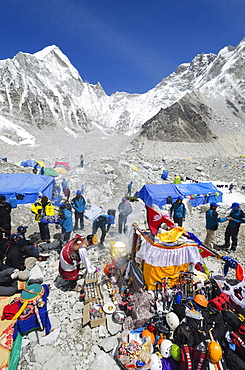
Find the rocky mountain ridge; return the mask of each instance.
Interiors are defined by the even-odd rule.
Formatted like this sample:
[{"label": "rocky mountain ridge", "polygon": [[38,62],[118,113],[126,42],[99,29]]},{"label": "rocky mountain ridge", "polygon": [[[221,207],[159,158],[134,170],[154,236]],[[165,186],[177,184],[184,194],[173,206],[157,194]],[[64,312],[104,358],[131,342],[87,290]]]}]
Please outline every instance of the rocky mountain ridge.
[{"label": "rocky mountain ridge", "polygon": [[[131,135],[137,132],[145,122],[151,119],[161,110],[171,106],[186,95],[195,92],[203,95],[207,105],[213,110],[212,120],[216,112],[211,102],[219,100],[223,103],[224,114],[232,114],[233,121],[237,121],[240,130],[244,131],[244,122],[245,102],[244,92],[245,80],[244,75],[245,39],[235,47],[226,47],[217,54],[198,54],[191,63],[185,63],[180,65],[177,70],[145,94],[128,94],[124,92],[117,92],[108,97],[100,84],[92,85],[83,81],[78,72],[57,46],[50,46],[32,55],[20,52],[12,59],[7,59],[0,62],[0,114],[11,122],[21,126],[35,125],[39,130],[48,127],[68,127],[76,131],[81,129],[87,131],[97,128],[109,133],[120,133]],[[219,130],[219,123],[214,120],[215,130]]]}]

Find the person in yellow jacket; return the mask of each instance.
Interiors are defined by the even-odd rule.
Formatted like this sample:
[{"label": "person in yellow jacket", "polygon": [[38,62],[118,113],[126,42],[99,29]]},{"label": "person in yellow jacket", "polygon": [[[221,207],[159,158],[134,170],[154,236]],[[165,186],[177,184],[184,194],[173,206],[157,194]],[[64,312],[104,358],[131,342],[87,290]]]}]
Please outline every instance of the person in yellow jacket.
[{"label": "person in yellow jacket", "polygon": [[47,196],[42,196],[42,198],[38,198],[36,202],[32,204],[31,210],[35,215],[35,219],[38,223],[42,241],[50,242],[50,235],[48,223],[43,223],[41,220],[42,217],[47,216],[53,216],[54,214],[54,208],[50,201],[49,201]]}]

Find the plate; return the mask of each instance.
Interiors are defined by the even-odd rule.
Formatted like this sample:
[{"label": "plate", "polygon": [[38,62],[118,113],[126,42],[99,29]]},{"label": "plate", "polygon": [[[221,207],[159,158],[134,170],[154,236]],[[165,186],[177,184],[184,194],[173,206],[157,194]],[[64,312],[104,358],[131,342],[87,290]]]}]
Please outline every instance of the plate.
[{"label": "plate", "polygon": [[115,323],[119,324],[123,324],[124,321],[126,317],[126,314],[122,311],[115,311],[112,315],[112,319]]},{"label": "plate", "polygon": [[110,302],[107,302],[103,307],[103,311],[107,314],[111,314],[115,312],[116,310],[116,305],[115,307],[114,303]]}]

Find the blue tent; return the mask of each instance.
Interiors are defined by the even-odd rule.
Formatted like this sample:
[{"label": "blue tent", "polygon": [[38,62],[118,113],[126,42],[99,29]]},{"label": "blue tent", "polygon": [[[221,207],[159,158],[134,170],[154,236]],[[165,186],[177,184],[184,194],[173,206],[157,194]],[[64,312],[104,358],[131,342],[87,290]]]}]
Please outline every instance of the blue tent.
[{"label": "blue tent", "polygon": [[148,185],[144,185],[140,191],[136,194],[138,198],[142,199],[146,205],[152,207],[152,203],[156,205],[160,208],[167,203],[167,199],[169,196],[172,198],[172,202],[175,202],[179,196],[182,196],[189,199],[192,206],[195,207],[201,204],[209,203],[214,202],[222,202],[222,193],[210,182],[208,183],[201,183],[179,184],[170,184]]},{"label": "blue tent", "polygon": [[212,183],[213,182],[210,182],[206,183],[201,183],[179,184],[175,184],[176,189],[180,192],[183,197],[190,198],[190,204],[194,207],[195,207],[202,204],[214,202],[222,202],[222,199],[223,193],[218,190],[217,189]]},{"label": "blue tent", "polygon": [[180,195],[181,196],[180,192],[175,188],[175,185],[171,184],[152,184],[148,185],[148,184],[143,186],[141,190],[137,193],[137,197],[142,199],[146,205],[152,207],[152,203],[156,205],[160,208],[167,203],[167,199],[170,195],[171,198],[174,203]]},{"label": "blue tent", "polygon": [[40,167],[37,162],[33,159],[28,159],[30,160],[27,160],[20,162],[20,166],[29,167],[35,167],[37,164],[39,169]]},{"label": "blue tent", "polygon": [[56,181],[50,176],[45,176],[30,174],[26,174],[19,173],[15,174],[0,174],[0,195],[5,195],[7,202],[10,198],[10,201],[17,199],[17,204],[24,204],[31,203],[35,202],[38,197],[38,193],[40,192],[45,195],[50,199],[52,199],[53,187]]}]

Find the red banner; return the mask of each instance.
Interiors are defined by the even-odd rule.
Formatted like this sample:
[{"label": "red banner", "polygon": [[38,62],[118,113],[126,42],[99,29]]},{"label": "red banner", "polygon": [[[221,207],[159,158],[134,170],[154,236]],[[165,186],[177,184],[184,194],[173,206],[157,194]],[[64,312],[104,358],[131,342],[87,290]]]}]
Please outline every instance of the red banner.
[{"label": "red banner", "polygon": [[165,223],[168,227],[172,228],[176,226],[175,225],[170,219],[163,215],[159,213],[150,207],[146,205],[147,215],[147,219],[148,225],[150,230],[153,235],[156,235],[159,228],[162,223]]}]

